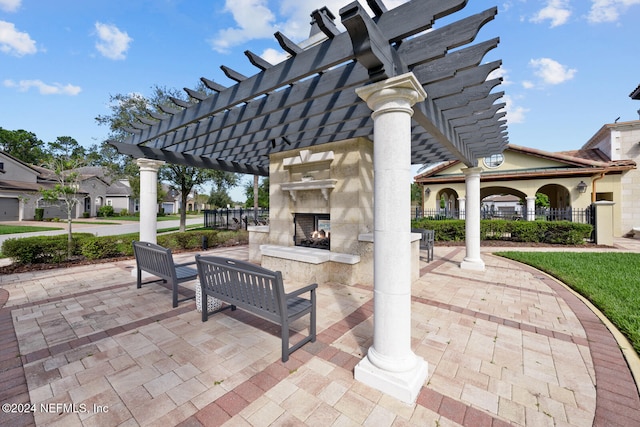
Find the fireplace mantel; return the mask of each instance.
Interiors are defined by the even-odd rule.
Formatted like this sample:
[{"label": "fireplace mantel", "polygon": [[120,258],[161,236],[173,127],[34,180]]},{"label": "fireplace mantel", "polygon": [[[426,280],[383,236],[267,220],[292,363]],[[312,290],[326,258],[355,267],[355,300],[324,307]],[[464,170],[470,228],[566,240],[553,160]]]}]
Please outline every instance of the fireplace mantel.
[{"label": "fireplace mantel", "polygon": [[280,184],[281,190],[289,192],[290,196],[295,203],[296,200],[296,192],[299,191],[320,190],[325,200],[328,201],[328,190],[335,188],[337,181],[336,179],[322,179],[320,180],[305,180],[301,181],[284,183]]}]

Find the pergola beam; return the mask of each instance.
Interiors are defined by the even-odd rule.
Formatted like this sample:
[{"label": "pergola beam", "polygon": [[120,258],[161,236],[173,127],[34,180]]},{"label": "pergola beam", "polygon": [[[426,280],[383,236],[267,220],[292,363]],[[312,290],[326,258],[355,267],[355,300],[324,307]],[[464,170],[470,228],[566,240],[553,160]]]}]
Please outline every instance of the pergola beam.
[{"label": "pergola beam", "polygon": [[[156,156],[166,153],[182,153],[186,155],[216,159],[214,165],[222,165],[222,161],[267,168],[269,154],[289,149],[310,147],[344,138],[371,137],[373,124],[366,106],[354,93],[355,88],[411,71],[428,94],[427,99],[414,105],[413,126],[411,134],[412,162],[417,164],[430,155],[431,161],[458,160],[471,167],[491,151],[500,152],[507,143],[500,119],[505,115],[493,103],[503,95],[490,93],[502,80],[487,77],[500,66],[500,61],[479,65],[488,51],[498,46],[498,38],[472,44],[481,28],[495,17],[497,11],[495,7],[433,29],[436,20],[462,9],[467,0],[412,0],[388,11],[382,0],[367,0],[376,18],[370,18],[356,1],[339,10],[347,32],[340,33],[333,21],[334,15],[326,8],[312,12],[312,38],[306,43],[294,43],[279,32],[274,36],[291,56],[275,66],[248,50],[244,54],[259,71],[256,75],[246,76],[228,67],[220,67],[235,84],[227,87],[206,78],[200,79],[215,94],[209,95],[184,88],[193,103],[173,99],[178,108],[161,107],[163,114],[149,115],[153,120],[141,119],[127,129],[131,134],[123,143],[152,149]],[[485,138],[486,144],[476,143],[477,138]]]},{"label": "pergola beam", "polygon": [[130,155],[135,158],[145,158],[155,160],[163,160],[171,163],[230,172],[264,176],[268,176],[268,168],[258,167],[248,164],[244,164],[205,157],[194,156],[189,154],[163,150],[141,146],[136,146],[129,144],[109,140],[108,143],[116,148],[120,153]]}]

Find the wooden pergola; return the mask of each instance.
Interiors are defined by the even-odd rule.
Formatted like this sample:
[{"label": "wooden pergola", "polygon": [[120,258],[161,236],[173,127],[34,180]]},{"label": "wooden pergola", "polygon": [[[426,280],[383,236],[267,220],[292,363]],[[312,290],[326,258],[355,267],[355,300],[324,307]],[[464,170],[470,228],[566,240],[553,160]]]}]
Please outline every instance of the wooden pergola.
[{"label": "wooden pergola", "polygon": [[222,65],[222,70],[234,84],[227,87],[202,77],[204,84],[216,93],[210,96],[185,88],[192,101],[173,100],[176,106],[151,120],[141,117],[127,130],[132,134],[123,142],[110,142],[121,152],[136,157],[141,168],[141,238],[155,239],[155,200],[157,169],[161,161],[256,175],[268,175],[270,154],[361,137],[373,140],[374,202],[373,229],[374,331],[373,344],[354,370],[356,379],[408,403],[414,401],[427,376],[427,363],[411,351],[411,242],[410,221],[405,209],[410,205],[410,165],[455,160],[465,163],[467,210],[466,227],[467,253],[460,268],[484,270],[480,254],[480,172],[476,159],[503,152],[507,144],[504,103],[495,103],[504,93],[492,91],[502,80],[489,78],[490,73],[500,67],[500,61],[481,64],[486,53],[497,46],[498,39],[472,44],[481,27],[496,16],[496,8],[439,27],[436,20],[462,10],[467,0],[413,0],[388,11],[381,0],[366,1],[374,14],[372,18],[357,1],[340,9],[340,19],[347,32],[337,29],[334,15],[325,8],[313,12],[311,36],[304,44],[297,44],[279,32],[274,36],[290,57],[276,66],[247,50],[245,54],[259,72],[249,77]]},{"label": "wooden pergola", "polygon": [[436,20],[463,9],[467,0],[413,0],[388,11],[381,0],[367,0],[376,16],[370,17],[362,6],[355,1],[340,10],[340,19],[347,31],[342,33],[336,27],[333,14],[325,8],[312,12],[311,38],[320,41],[304,49],[279,32],[274,36],[290,58],[274,66],[254,53],[245,50],[246,57],[259,71],[249,77],[222,65],[225,75],[235,83],[227,87],[203,77],[204,84],[216,93],[210,96],[185,88],[191,99],[189,103],[175,98],[176,109],[166,109],[153,120],[141,117],[127,129],[131,134],[123,143],[110,141],[121,153],[143,158],[241,173],[267,175],[270,153],[357,137],[373,137],[373,123],[370,110],[355,92],[356,88],[409,72],[414,74],[429,96],[415,105],[411,135],[411,163],[420,164],[458,160],[471,167],[475,166],[478,158],[502,152],[507,143],[504,103],[495,103],[504,93],[492,91],[502,79],[487,79],[490,73],[500,67],[500,60],[480,65],[485,54],[498,45],[498,38],[471,45],[482,25],[493,19],[497,12],[496,7],[441,27],[435,27]]}]

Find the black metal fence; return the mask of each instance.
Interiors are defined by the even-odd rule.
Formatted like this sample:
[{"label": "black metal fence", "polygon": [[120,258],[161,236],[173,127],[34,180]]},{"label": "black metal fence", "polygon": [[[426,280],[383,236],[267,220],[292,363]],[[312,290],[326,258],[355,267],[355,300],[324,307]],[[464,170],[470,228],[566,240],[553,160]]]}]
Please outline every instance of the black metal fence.
[{"label": "black metal fence", "polygon": [[[584,209],[572,208],[538,208],[530,214],[525,210],[520,211],[499,209],[481,209],[481,219],[527,220],[531,218],[535,220],[558,221],[564,220],[578,223],[593,224],[594,220],[592,207],[590,206]],[[429,209],[422,211],[418,206],[415,213],[415,219],[419,219],[424,217],[435,220],[460,219],[465,219],[465,211],[454,209]]]},{"label": "black metal fence", "polygon": [[255,209],[238,208],[234,209],[228,208],[221,208],[212,210],[203,210],[204,218],[204,226],[208,228],[221,229],[247,229],[247,226],[260,225],[268,225],[269,210],[265,208],[259,208],[256,213]]}]

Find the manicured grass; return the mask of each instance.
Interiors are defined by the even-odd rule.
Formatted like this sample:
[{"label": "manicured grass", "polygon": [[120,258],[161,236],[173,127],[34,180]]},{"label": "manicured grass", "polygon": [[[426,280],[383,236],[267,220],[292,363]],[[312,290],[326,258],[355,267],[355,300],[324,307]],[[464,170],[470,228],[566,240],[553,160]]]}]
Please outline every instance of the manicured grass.
[{"label": "manicured grass", "polygon": [[0,225],[0,235],[5,234],[10,234],[23,233],[44,231],[57,230],[63,228],[64,224],[60,224],[60,227],[51,227],[29,226],[24,226],[4,225]]},{"label": "manicured grass", "polygon": [[551,252],[547,253],[537,252],[500,252],[499,255],[525,263],[548,273],[557,278],[591,301],[630,341],[636,352],[640,354],[640,254],[634,253],[597,253]]}]

